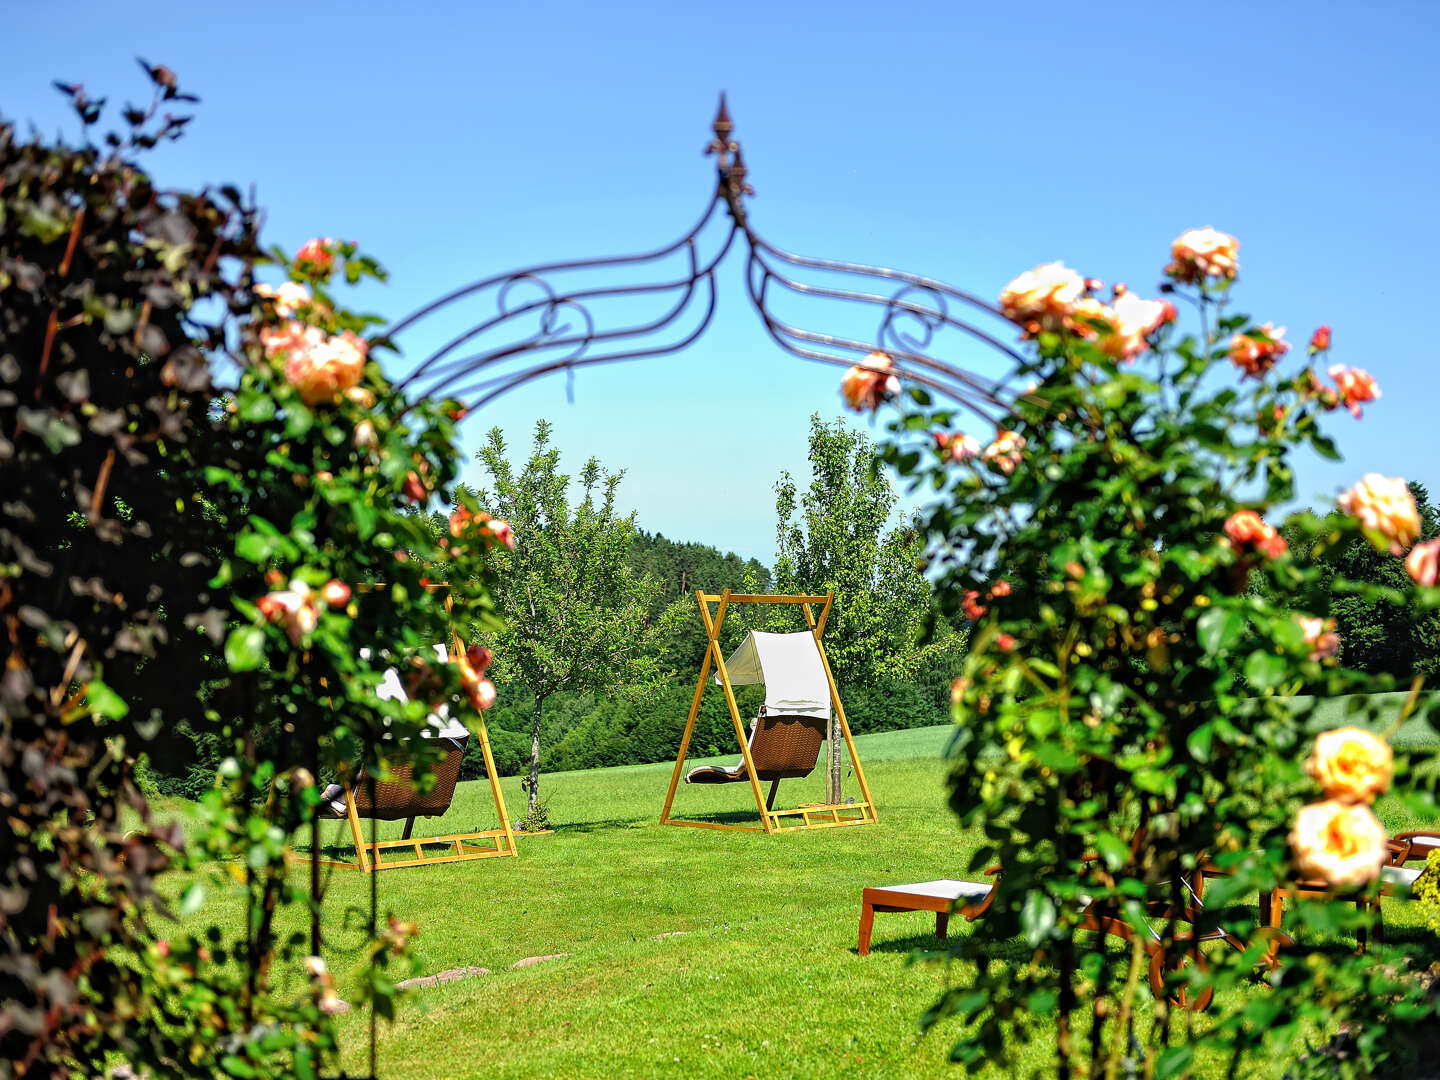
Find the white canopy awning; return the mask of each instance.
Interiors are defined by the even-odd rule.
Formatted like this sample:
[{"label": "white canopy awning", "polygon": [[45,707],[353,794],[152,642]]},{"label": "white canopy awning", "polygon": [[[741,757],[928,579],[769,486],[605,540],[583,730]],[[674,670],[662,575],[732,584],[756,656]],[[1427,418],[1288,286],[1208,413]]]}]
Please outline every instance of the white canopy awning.
[{"label": "white canopy awning", "polygon": [[[766,690],[765,706],[768,713],[799,714],[828,718],[832,715],[829,683],[814,635],[808,631],[781,634],[751,631],[725,663],[731,685],[765,684]],[[718,672],[715,678],[717,685],[720,681]]]}]

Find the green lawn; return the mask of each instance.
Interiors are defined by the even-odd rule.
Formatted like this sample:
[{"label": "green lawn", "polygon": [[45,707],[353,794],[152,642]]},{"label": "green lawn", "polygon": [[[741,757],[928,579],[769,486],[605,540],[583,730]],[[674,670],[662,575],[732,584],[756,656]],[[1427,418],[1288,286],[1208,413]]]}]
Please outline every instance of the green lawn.
[{"label": "green lawn", "polygon": [[[917,1018],[960,970],[935,961],[912,963],[912,952],[931,943],[932,918],[919,914],[878,915],[872,955],[860,959],[854,950],[862,886],[963,875],[975,844],[944,806],[943,755],[950,729],[939,727],[861,737],[857,742],[881,816],[880,824],[777,836],[661,826],[657,823],[670,765],[649,765],[550,775],[541,780],[558,828],[553,836],[522,839],[519,858],[395,870],[379,874],[380,909],[420,923],[418,949],[426,974],[473,964],[493,973],[406,994],[397,1022],[378,1028],[382,1076],[404,1080],[474,1077],[918,1077],[962,1075],[945,1061],[955,1028],[917,1037]],[[368,907],[369,877],[334,870],[326,898],[327,956],[346,993]],[[442,833],[492,826],[494,819],[487,784],[462,783],[450,812],[431,826]],[[681,788],[675,806],[678,815],[743,814],[749,786]],[[368,1018],[358,1011],[340,1019],[347,1069],[363,1069]],[[820,798],[822,781],[818,773],[780,788],[790,805]],[[1049,1069],[1053,1044],[1024,1047],[1018,1076]],[[1414,921],[1401,903],[1387,904],[1387,920],[1397,931]],[[515,971],[510,966],[522,958],[557,953],[568,955]],[[513,817],[522,805],[518,782],[503,784]],[[1392,829],[1409,823],[1384,805],[1380,813]]]}]

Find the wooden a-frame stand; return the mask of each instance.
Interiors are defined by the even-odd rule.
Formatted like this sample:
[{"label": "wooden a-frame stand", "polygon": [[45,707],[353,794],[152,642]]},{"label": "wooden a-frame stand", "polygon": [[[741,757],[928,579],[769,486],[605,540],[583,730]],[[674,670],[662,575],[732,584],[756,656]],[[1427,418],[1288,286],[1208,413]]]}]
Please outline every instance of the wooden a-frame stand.
[{"label": "wooden a-frame stand", "polygon": [[[706,655],[703,662],[660,819],[661,824],[720,829],[774,833],[877,823],[877,814],[821,638],[833,601],[833,594],[788,596],[756,594],[733,594],[727,588],[719,594],[707,594],[699,590],[695,593],[708,639]],[[861,800],[851,803],[806,804],[794,809],[771,810],[762,790],[719,643],[720,630],[730,605],[738,603],[790,604],[800,606],[812,634],[826,674],[832,705],[860,788]],[[718,672],[762,825],[756,826],[676,819],[669,816],[684,768],[687,751],[712,665]],[[822,605],[817,618],[812,605]],[[709,605],[718,605],[713,617]]]},{"label": "wooden a-frame stand", "polygon": [[[315,858],[320,865],[351,869],[366,873],[386,869],[423,865],[430,865],[518,855],[514,835],[496,770],[482,710],[478,715],[478,731],[472,732],[480,743],[487,776],[500,823],[497,829],[468,833],[412,838],[413,817],[406,821],[402,839],[371,841],[365,839],[352,788],[347,786],[344,792],[346,816],[340,829],[348,827],[357,858],[354,862]],[[449,649],[453,660],[465,654],[464,644],[452,623]],[[414,857],[382,862],[382,851],[410,848]],[[427,855],[423,848],[445,845],[440,851]],[[445,602],[447,614],[452,611],[453,599],[447,594]],[[309,864],[311,857],[297,856],[297,861]],[[427,588],[446,588],[438,583]]]}]

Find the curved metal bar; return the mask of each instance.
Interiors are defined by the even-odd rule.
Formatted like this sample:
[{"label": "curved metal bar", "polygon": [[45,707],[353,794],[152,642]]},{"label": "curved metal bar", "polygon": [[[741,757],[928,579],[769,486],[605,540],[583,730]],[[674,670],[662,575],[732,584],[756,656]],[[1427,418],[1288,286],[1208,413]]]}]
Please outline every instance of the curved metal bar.
[{"label": "curved metal bar", "polygon": [[[715,212],[720,200],[716,197],[712,197],[705,211],[695,225],[679,239],[670,244],[646,253],[565,261],[538,265],[520,273],[542,274],[581,269],[628,265],[656,260],[670,254],[692,240],[703,230]],[[424,305],[404,317],[391,328],[391,336],[397,335],[431,314],[455,301],[497,284],[515,275],[508,273],[493,276],[458,288]]]},{"label": "curved metal bar", "polygon": [[[994,422],[989,407],[1008,409],[1003,381],[987,379],[939,359],[932,351],[941,330],[954,329],[1020,364],[1024,358],[999,337],[952,310],[953,304],[1003,320],[1004,316],[993,304],[935,279],[890,268],[805,256],[777,247],[758,235],[748,223],[745,200],[753,191],[746,182],[747,171],[723,97],[707,152],[716,155],[716,187],[703,213],[689,231],[671,243],[641,254],[552,262],[475,281],[427,303],[396,323],[389,334],[393,339],[462,300],[494,288],[495,312],[448,338],[396,384],[413,397],[479,395],[469,408],[472,412],[519,385],[565,369],[674,354],[696,340],[712,322],[718,299],[716,271],[742,233],[746,243],[745,289],[769,337],[791,356],[848,367],[877,350],[891,359],[897,375],[932,390]],[[874,342],[791,324],[771,309],[770,281],[792,295],[866,306],[881,313]],[[625,269],[659,263],[685,251],[686,269],[657,281],[586,284],[563,292],[552,285],[554,275]],[[610,328],[599,318],[605,301],[623,301],[647,296],[664,298],[662,311],[643,322]],[[791,275],[797,268],[898,284],[892,295],[840,284],[809,283]],[[730,226],[713,257],[700,256],[700,234],[714,225],[721,206],[729,212]],[[702,285],[706,291],[705,312],[698,326],[678,340],[665,342],[669,329],[687,316]],[[526,317],[538,317],[538,325],[528,337],[486,348],[476,340],[493,331],[508,334]],[[528,355],[531,359],[507,373],[487,375],[494,365]],[[526,285],[540,289],[540,297],[519,301],[513,294]]]},{"label": "curved metal bar", "polygon": [[[492,385],[496,387],[466,407],[466,415],[471,414],[497,398],[533,380],[564,370],[601,363],[624,362],[672,354],[686,348],[699,338],[710,325],[717,306],[717,291],[712,277],[706,279],[708,287],[708,298],[705,312],[699,324],[683,339],[667,345],[579,359],[556,361],[497,378],[484,385]],[[463,398],[463,392],[456,395]]]},{"label": "curved metal bar", "polygon": [[[1007,402],[997,393],[1003,384],[994,380],[986,380],[913,349],[884,348],[883,343],[873,343],[803,329],[784,322],[772,312],[765,300],[769,280],[784,281],[783,277],[775,273],[753,250],[748,266],[759,268],[762,280],[759,288],[755,286],[753,273],[747,273],[747,286],[751,299],[772,337],[786,350],[805,359],[825,359],[831,362],[852,365],[869,352],[882,351],[894,361],[919,365],[968,388],[992,404],[1008,408]],[[899,368],[897,374],[932,387],[973,409],[974,405],[967,392],[959,390],[953,385],[920,378],[919,373]],[[829,345],[856,355],[844,356],[796,347],[795,342]],[[926,313],[930,309],[917,309]]]},{"label": "curved metal bar", "polygon": [[747,233],[752,245],[792,265],[815,269],[851,273],[869,277],[892,279],[947,295],[1003,319],[1003,313],[992,304],[972,294],[956,288],[938,280],[890,268],[871,266],[863,264],[809,257],[790,252],[772,245],[747,228]]},{"label": "curved metal bar", "polygon": [[[828,353],[806,347],[798,342],[812,341],[818,344],[829,344],[856,354],[867,354],[875,349],[871,345],[850,339],[818,334],[792,327],[776,318],[764,303],[768,280],[775,275],[769,273],[761,260],[753,252],[749,264],[760,266],[762,280],[757,289],[752,274],[747,273],[747,292],[769,336],[785,351],[800,358],[845,367],[853,366],[864,359],[859,356]],[[931,389],[963,406],[990,423],[996,424],[999,419],[986,409],[965,389],[923,373],[902,369],[896,368],[896,375]],[[920,354],[900,351],[886,354],[893,360],[908,361],[924,364],[973,387],[982,402],[1009,409],[1008,403],[996,394],[999,384],[986,385],[977,378]]]},{"label": "curved metal bar", "polygon": [[[1017,363],[1023,363],[1023,356],[991,334],[962,320],[949,315],[943,304],[944,293],[927,285],[907,284],[892,297],[812,285],[792,279],[776,270],[757,255],[754,260],[764,267],[770,276],[790,291],[800,294],[872,304],[885,307],[888,311],[882,323],[882,337],[897,311],[913,314],[923,319],[933,319],[970,335],[1008,356]],[[899,299],[910,290],[921,290],[932,292],[941,299],[942,305],[927,307]],[[877,342],[877,348],[882,346],[884,342]]]},{"label": "curved metal bar", "polygon": [[[582,290],[559,296],[550,291],[547,297],[488,320],[482,327],[491,329],[513,316],[537,310],[544,310],[543,319],[548,321],[554,309],[567,305],[582,312],[588,327],[587,334],[572,338],[553,337],[554,327],[543,325],[539,334],[504,348],[489,350],[449,361],[429,373],[428,394],[440,393],[465,376],[497,362],[531,351],[573,346],[582,351],[592,343],[640,337],[660,331],[680,316],[690,304],[698,283],[711,278],[733,244],[739,230],[732,227],[717,253],[702,267],[694,243],[687,241],[690,266],[687,276],[664,284]],[[677,290],[684,290],[669,309],[649,322],[600,333],[594,332],[594,319],[581,301],[593,297],[632,296]],[[548,290],[548,286],[537,276],[537,281]],[[474,337],[472,332],[461,337]]]}]

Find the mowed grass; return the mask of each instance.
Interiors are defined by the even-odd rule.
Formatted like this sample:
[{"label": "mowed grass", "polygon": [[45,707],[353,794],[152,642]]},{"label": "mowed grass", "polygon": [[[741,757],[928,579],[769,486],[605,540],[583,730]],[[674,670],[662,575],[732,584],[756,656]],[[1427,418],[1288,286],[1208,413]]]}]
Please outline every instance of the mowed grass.
[{"label": "mowed grass", "polygon": [[[658,825],[672,763],[557,774],[541,778],[557,829],[554,835],[520,839],[520,857],[385,871],[377,876],[379,912],[418,922],[422,974],[474,964],[492,973],[404,994],[396,1021],[377,1026],[381,1075],[399,1080],[481,1077],[923,1077],[960,1075],[946,1058],[958,1029],[953,1021],[921,1038],[919,1017],[944,989],[974,969],[918,952],[934,947],[932,915],[879,914],[870,957],[855,953],[862,887],[964,876],[980,838],[962,831],[945,804],[944,762],[949,726],[859,737],[857,743],[880,814],[880,824],[772,836]],[[352,990],[370,901],[370,876],[328,870],[325,912],[327,955],[343,996]],[[756,819],[748,785],[682,788],[674,813],[741,822]],[[487,782],[462,783],[446,817],[424,821],[430,834],[489,828],[496,820]],[[344,1066],[353,1073],[366,1067],[369,1016],[359,1010],[340,1018]],[[1054,1040],[1043,1038],[1020,1048],[1011,1076],[1049,1071]],[[808,780],[782,783],[780,806],[820,800],[824,783],[817,770]],[[1412,908],[1387,900],[1386,917],[1393,941],[1421,933]],[[1391,829],[1414,826],[1398,808],[1381,803],[1381,817]],[[523,807],[518,781],[507,779],[502,787],[513,818]],[[516,970],[516,961],[549,953],[566,955]],[[1329,703],[1338,723],[1350,719],[1342,703]],[[398,836],[400,824],[382,824],[381,836]],[[1396,715],[1404,695],[1380,703]],[[957,919],[951,937],[971,932]],[[846,775],[847,793],[859,794],[853,777]],[[1284,1063],[1262,1062],[1259,1076]]]}]

